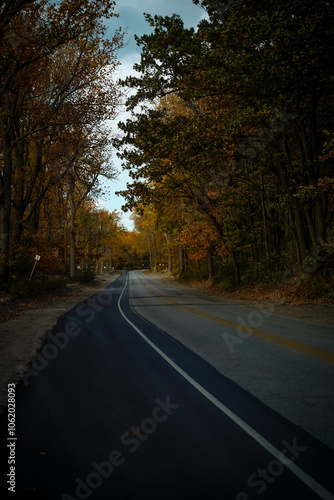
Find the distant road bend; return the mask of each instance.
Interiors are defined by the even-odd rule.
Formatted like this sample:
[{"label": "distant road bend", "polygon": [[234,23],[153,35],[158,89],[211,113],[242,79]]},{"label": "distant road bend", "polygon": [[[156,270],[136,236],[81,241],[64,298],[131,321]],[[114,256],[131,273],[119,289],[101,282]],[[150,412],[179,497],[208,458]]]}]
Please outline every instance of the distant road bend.
[{"label": "distant road bend", "polygon": [[[58,499],[140,500],[180,498],[185,499],[230,500],[334,499],[334,441],[333,432],[334,410],[334,337],[332,328],[276,316],[274,312],[265,316],[262,324],[230,349],[226,339],[238,334],[237,327],[255,311],[225,302],[214,301],[202,294],[177,284],[167,283],[142,272],[125,272],[106,290],[65,314],[47,340],[49,347],[40,353],[50,354],[45,365],[29,375],[16,393],[16,431],[15,498]],[[69,333],[65,347],[50,348],[63,337],[64,332]],[[2,457],[5,461],[9,451],[2,449]],[[3,420],[1,432],[8,432]]]}]

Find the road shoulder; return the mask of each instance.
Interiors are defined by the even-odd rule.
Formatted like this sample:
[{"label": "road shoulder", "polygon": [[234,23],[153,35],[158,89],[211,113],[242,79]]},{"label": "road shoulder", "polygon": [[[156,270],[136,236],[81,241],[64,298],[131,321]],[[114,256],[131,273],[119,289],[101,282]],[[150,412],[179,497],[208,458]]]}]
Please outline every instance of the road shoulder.
[{"label": "road shoulder", "polygon": [[164,283],[176,289],[186,291],[197,296],[216,302],[226,301],[236,305],[239,305],[254,309],[271,309],[272,304],[274,304],[275,314],[302,320],[309,322],[321,324],[334,327],[334,304],[328,303],[314,303],[294,304],[283,299],[275,300],[251,300],[242,298],[238,298],[230,294],[224,293],[215,293],[211,290],[200,284],[188,284],[180,282],[167,273],[147,273],[147,276],[156,280]]},{"label": "road shoulder", "polygon": [[104,289],[120,275],[117,271],[116,273],[103,275],[98,277],[93,285],[87,285],[77,293],[69,297],[65,297],[32,309],[26,310],[22,313],[17,315],[4,323],[0,324],[0,415],[4,412],[7,405],[7,389],[9,383],[18,383],[28,369],[30,364],[41,348],[47,335],[55,326],[62,315],[86,299]]}]

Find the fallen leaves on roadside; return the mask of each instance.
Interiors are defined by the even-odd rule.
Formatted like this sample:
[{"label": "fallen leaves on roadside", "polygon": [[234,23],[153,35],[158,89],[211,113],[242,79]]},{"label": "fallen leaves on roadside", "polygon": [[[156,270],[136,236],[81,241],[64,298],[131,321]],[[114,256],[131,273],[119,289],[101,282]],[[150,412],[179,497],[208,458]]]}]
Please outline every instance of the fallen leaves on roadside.
[{"label": "fallen leaves on roadside", "polygon": [[77,286],[68,288],[64,291],[44,293],[43,296],[18,298],[7,294],[2,296],[0,302],[0,324],[12,319],[15,315],[22,314],[25,310],[35,309],[48,303],[52,303],[65,297],[69,297],[74,295],[82,290],[82,286]]}]

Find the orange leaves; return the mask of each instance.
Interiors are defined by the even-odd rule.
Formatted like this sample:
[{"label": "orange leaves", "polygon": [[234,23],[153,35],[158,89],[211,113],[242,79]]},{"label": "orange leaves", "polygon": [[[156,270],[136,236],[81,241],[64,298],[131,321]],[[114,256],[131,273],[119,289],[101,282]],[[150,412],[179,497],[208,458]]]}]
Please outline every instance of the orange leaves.
[{"label": "orange leaves", "polygon": [[[7,275],[10,263],[8,253],[23,240],[33,248],[33,238],[38,236],[44,222],[41,207],[48,208],[51,221],[57,220],[54,189],[63,189],[62,196],[71,197],[77,206],[94,190],[95,196],[98,191],[98,177],[101,173],[111,179],[115,174],[114,170],[107,166],[108,135],[101,133],[102,124],[113,116],[120,97],[117,86],[112,83],[110,76],[116,65],[116,51],[122,44],[122,32],[118,29],[110,40],[103,39],[106,29],[103,18],[113,16],[115,4],[110,0],[64,0],[55,3],[42,0],[38,2],[23,2],[25,7],[13,13],[6,21],[1,35],[2,49],[0,59],[0,102],[2,118],[11,134],[4,127],[0,133],[0,141],[4,147],[2,153],[6,171],[1,171],[0,196],[0,225],[9,236],[10,247],[5,249]],[[47,244],[53,241],[66,261],[66,253],[49,227]],[[3,10],[0,14],[1,27],[7,13]],[[5,220],[4,207],[8,207]]]},{"label": "orange leaves", "polygon": [[187,223],[179,233],[178,237],[181,243],[186,246],[188,253],[190,259],[198,260],[205,259],[207,255],[207,251],[210,246],[218,240],[218,236],[214,228],[206,221],[198,221],[194,220]]}]

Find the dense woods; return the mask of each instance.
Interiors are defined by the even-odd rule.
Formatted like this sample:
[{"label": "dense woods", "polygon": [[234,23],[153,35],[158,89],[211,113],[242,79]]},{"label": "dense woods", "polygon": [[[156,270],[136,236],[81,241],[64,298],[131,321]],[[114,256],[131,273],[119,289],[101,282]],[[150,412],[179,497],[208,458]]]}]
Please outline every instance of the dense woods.
[{"label": "dense woods", "polygon": [[[213,280],[226,289],[259,282],[270,285],[279,282],[290,284],[303,282],[311,295],[327,294],[334,297],[333,268],[333,228],[334,188],[333,166],[334,6],[326,0],[259,1],[245,0],[234,2],[211,0],[193,0],[207,10],[208,16],[194,29],[185,29],[180,17],[145,16],[153,32],[136,39],[141,51],[141,62],[135,65],[138,76],[129,77],[122,82],[123,87],[132,89],[127,104],[132,117],[119,125],[124,137],[116,142],[125,168],[129,170],[132,180],[121,194],[126,198],[125,208],[144,215],[148,245],[151,255],[155,255],[153,265],[162,264],[185,277]],[[151,219],[149,232],[147,219]]]},{"label": "dense woods", "polygon": [[[293,0],[288,3],[278,0],[192,0],[207,13],[196,29],[186,29],[180,17],[146,16],[151,33],[136,39],[142,58],[134,67],[137,73],[116,85],[113,76],[124,35],[120,29],[107,36],[104,21],[117,16],[112,0],[95,1],[5,0],[0,5],[0,145],[0,264],[1,284],[8,287],[17,277],[29,275],[36,254],[43,256],[37,267],[44,276],[62,274],[72,276],[125,266],[167,269],[184,278],[209,280],[226,290],[259,283],[272,288],[279,283],[298,289],[306,287],[308,295],[334,297],[334,255],[333,231],[334,185],[333,166],[334,6],[327,0]],[[101,179],[114,179],[117,173],[111,162],[111,149],[116,147],[132,179],[120,194],[125,198],[124,210],[133,211],[134,232],[122,227],[120,213],[101,210],[97,202],[103,190]],[[116,116],[117,106],[126,94],[129,119],[121,124],[117,140],[107,126],[108,120]]]},{"label": "dense woods", "polygon": [[73,277],[78,270],[105,265],[113,266],[120,257],[119,251],[111,246],[116,233],[123,230],[118,213],[108,214],[98,208],[94,202],[101,190],[100,177],[111,179],[117,175],[110,161],[111,136],[105,121],[114,117],[121,94],[119,87],[110,79],[117,65],[117,51],[122,45],[123,34],[119,29],[107,37],[104,19],[115,17],[115,2],[109,0],[84,2],[73,0],[54,2],[47,0],[4,0],[0,7],[0,101],[1,105],[0,124],[0,271],[2,284],[10,283],[17,276],[28,276],[36,254],[42,255],[37,269],[47,274],[66,273]]}]

